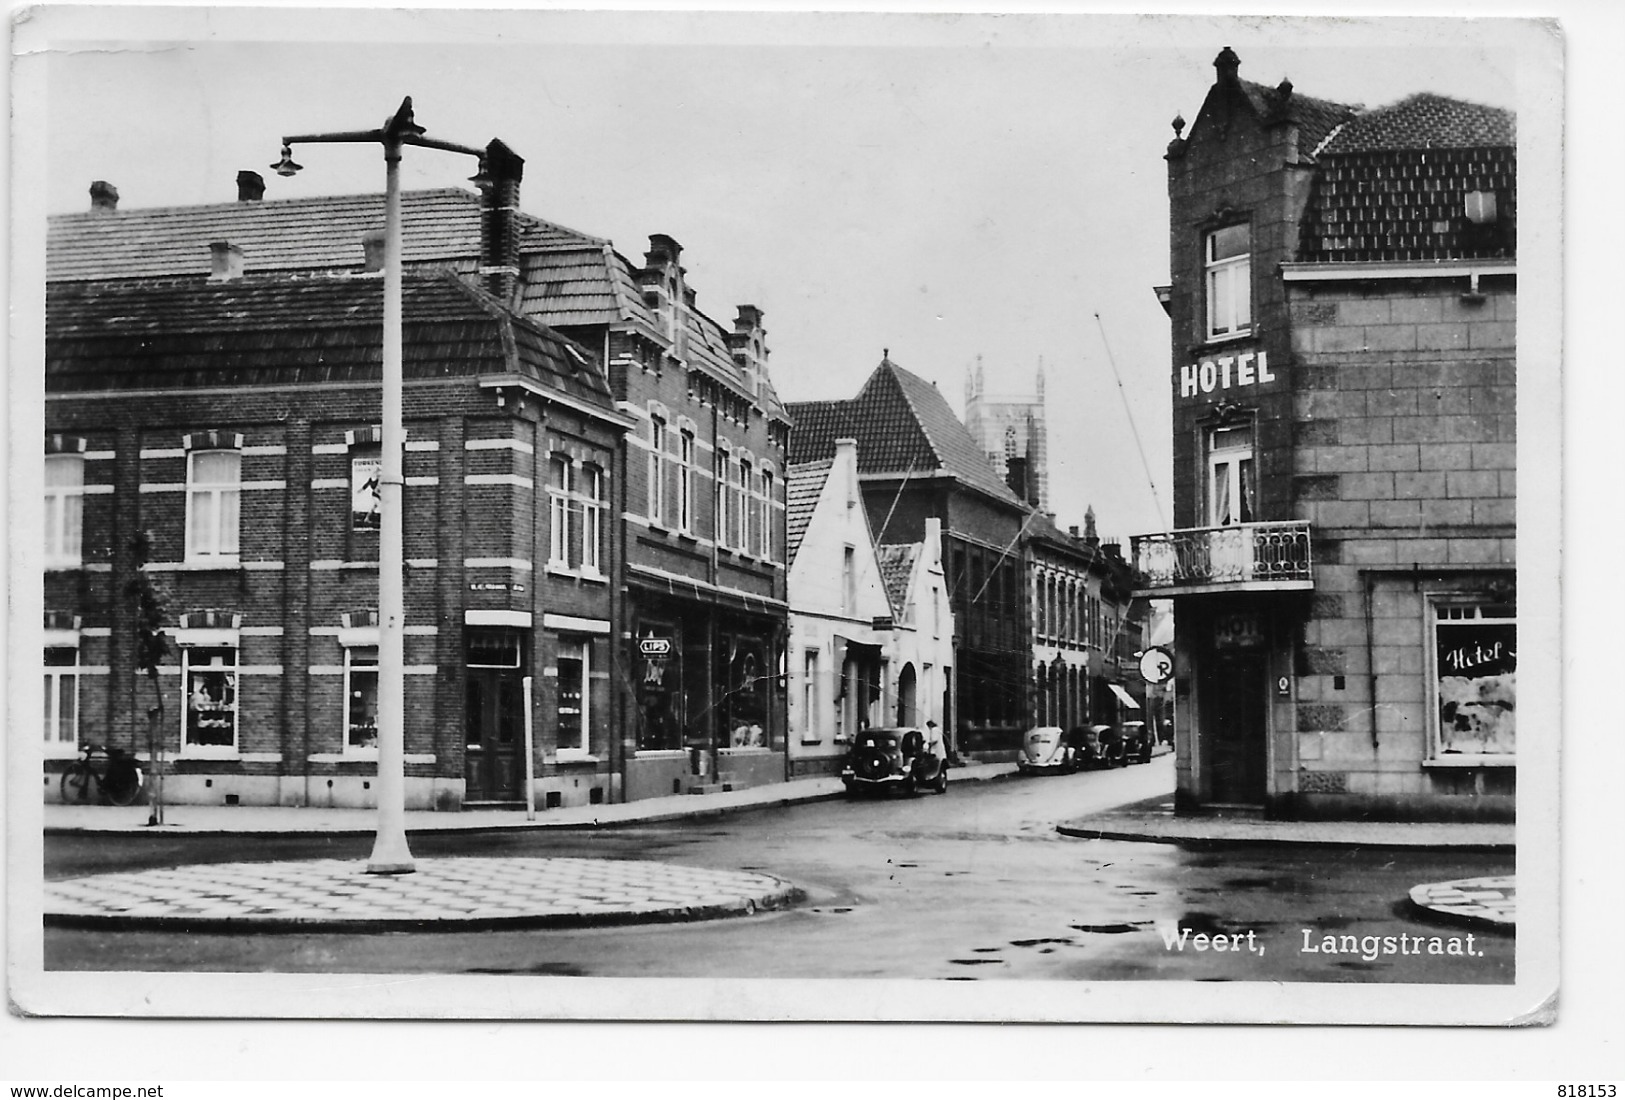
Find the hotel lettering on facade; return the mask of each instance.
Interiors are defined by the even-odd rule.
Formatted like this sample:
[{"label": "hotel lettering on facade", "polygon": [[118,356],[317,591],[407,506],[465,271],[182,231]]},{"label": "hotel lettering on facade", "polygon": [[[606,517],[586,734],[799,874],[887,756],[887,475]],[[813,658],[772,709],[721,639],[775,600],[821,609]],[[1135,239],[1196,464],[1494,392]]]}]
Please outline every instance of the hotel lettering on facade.
[{"label": "hotel lettering on facade", "polygon": [[1175,601],[1178,805],[1182,811],[1240,804],[1285,817],[1510,818],[1516,770],[1515,374],[1516,139],[1510,112],[1424,94],[1366,111],[1239,79],[1239,58],[1227,47],[1216,59],[1217,78],[1187,136],[1179,119],[1167,153],[1172,284],[1160,291],[1171,320],[1176,530],[1133,540],[1140,595]]}]

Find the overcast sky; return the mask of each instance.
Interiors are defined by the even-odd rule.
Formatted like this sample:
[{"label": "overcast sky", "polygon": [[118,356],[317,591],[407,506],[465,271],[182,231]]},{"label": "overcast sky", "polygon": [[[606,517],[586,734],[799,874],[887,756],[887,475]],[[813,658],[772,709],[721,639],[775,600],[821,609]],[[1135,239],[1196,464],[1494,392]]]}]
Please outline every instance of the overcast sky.
[{"label": "overcast sky", "polygon": [[[377,147],[305,146],[295,152],[307,171],[288,181],[269,172],[282,133],[375,128],[409,94],[429,135],[473,146],[499,136],[527,160],[521,205],[527,212],[611,240],[636,263],[654,232],[679,239],[699,307],[726,326],[746,301],[764,309],[776,386],[785,400],[851,397],[888,347],[895,362],[935,382],[962,414],[965,373],[981,355],[991,391],[1030,395],[1040,361],[1046,370],[1051,439],[1051,505],[1061,526],[1079,523],[1092,503],[1107,537],[1161,529],[1171,508],[1167,322],[1151,289],[1168,277],[1164,151],[1176,113],[1194,120],[1225,44],[1239,52],[1244,77],[1271,84],[1289,76],[1301,94],[1375,106],[1424,90],[1515,108],[1519,38],[1459,24],[1057,16],[987,17],[325,12],[277,22],[218,8],[158,24],[133,12],[86,25],[103,41],[47,53],[49,210],[85,210],[92,179],[115,183],[125,209],[234,200],[236,172],[249,167],[268,177],[267,199],[377,191],[383,179]],[[402,172],[407,188],[464,186],[475,165],[453,154],[409,149]],[[1162,508],[1158,508],[1134,437],[1137,426]]]}]

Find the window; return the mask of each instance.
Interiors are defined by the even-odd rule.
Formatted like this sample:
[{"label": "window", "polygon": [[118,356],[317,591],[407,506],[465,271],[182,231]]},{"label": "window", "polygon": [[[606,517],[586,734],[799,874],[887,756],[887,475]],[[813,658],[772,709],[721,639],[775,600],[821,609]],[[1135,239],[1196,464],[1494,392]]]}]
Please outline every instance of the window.
[{"label": "window", "polygon": [[44,743],[48,753],[66,755],[77,751],[79,676],[79,649],[71,646],[53,646],[44,648]]},{"label": "window", "polygon": [[761,555],[766,559],[772,561],[780,560],[780,554],[777,535],[779,530],[776,511],[774,505],[776,488],[773,471],[764,468],[761,472],[762,498],[762,538]]},{"label": "window", "polygon": [[1253,431],[1250,424],[1211,428],[1208,434],[1208,485],[1209,525],[1222,526],[1253,522],[1256,496],[1254,468]]},{"label": "window", "polygon": [[1250,227],[1244,223],[1225,227],[1208,233],[1205,239],[1207,338],[1214,339],[1245,334],[1251,330],[1250,263]]},{"label": "window", "polygon": [[572,516],[571,499],[574,489],[574,466],[568,457],[555,454],[549,457],[549,481],[548,486],[550,530],[549,566],[567,570],[571,565],[572,532]]},{"label": "window", "polygon": [[694,524],[693,502],[696,455],[696,443],[694,433],[685,429],[680,432],[680,466],[678,472],[678,529],[686,533],[692,533]]},{"label": "window", "polygon": [[211,750],[235,751],[237,743],[237,649],[233,646],[198,646],[181,646],[183,685],[186,692],[183,735],[183,750],[200,750],[205,755]]},{"label": "window", "polygon": [[648,481],[648,518],[658,524],[665,522],[666,498],[666,473],[668,428],[666,420],[658,415],[651,415],[651,448],[649,456]]},{"label": "window", "polygon": [[351,530],[357,532],[378,531],[380,527],[381,477],[381,449],[373,446],[353,448],[350,453],[351,459]]},{"label": "window", "polygon": [[821,740],[818,726],[817,685],[819,674],[820,653],[815,649],[804,650],[804,666],[801,686],[802,740],[808,742]]},{"label": "window", "polygon": [[1516,732],[1516,612],[1512,604],[1442,601],[1432,603],[1433,724],[1433,759],[1443,763],[1499,756],[1509,763],[1515,756]]},{"label": "window", "polygon": [[346,751],[375,749],[377,745],[378,721],[378,665],[379,655],[377,646],[347,646],[345,651]]},{"label": "window", "polygon": [[240,474],[240,452],[233,450],[191,451],[187,457],[187,560],[235,560],[238,553]]},{"label": "window", "polygon": [[584,574],[602,575],[602,541],[604,526],[603,518],[607,507],[604,491],[604,476],[602,470],[594,466],[583,466],[579,482],[582,528],[580,565]]},{"label": "window", "polygon": [[556,716],[557,750],[560,755],[585,753],[587,749],[590,643],[584,639],[568,639],[560,638],[557,662],[557,689]]},{"label": "window", "polygon": [[751,463],[743,458],[740,463],[739,488],[741,499],[741,522],[737,544],[744,553],[758,553],[758,543],[760,500],[755,471]]},{"label": "window", "polygon": [[842,611],[849,616],[856,614],[857,595],[855,547],[846,546],[843,552],[842,575]]},{"label": "window", "polygon": [[721,474],[718,481],[721,486],[722,508],[721,522],[717,532],[717,541],[720,546],[734,546],[734,534],[738,522],[735,489],[737,477],[737,469],[729,452],[725,449],[718,449],[718,461]]},{"label": "window", "polygon": [[45,459],[44,486],[45,566],[72,567],[80,564],[82,551],[82,511],[84,491],[84,460],[81,454],[48,454]]}]

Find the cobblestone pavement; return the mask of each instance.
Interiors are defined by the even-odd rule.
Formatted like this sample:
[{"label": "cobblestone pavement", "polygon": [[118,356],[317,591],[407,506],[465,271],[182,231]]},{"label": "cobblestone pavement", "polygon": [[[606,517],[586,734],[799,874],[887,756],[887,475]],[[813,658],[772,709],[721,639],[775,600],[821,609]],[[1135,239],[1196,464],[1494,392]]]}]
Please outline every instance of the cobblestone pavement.
[{"label": "cobblestone pavement", "polygon": [[1516,876],[1496,876],[1423,884],[1413,887],[1410,892],[1410,899],[1417,907],[1453,920],[1468,923],[1481,923],[1508,929],[1516,926]]},{"label": "cobblestone pavement", "polygon": [[797,888],[770,875],[712,870],[652,862],[567,858],[458,858],[418,859],[414,874],[367,875],[364,861],[333,860],[216,864],[98,875],[46,883],[43,909],[48,924],[258,931],[327,929],[394,930],[449,930],[509,926],[567,926],[693,920],[752,913],[790,904],[801,895]]}]

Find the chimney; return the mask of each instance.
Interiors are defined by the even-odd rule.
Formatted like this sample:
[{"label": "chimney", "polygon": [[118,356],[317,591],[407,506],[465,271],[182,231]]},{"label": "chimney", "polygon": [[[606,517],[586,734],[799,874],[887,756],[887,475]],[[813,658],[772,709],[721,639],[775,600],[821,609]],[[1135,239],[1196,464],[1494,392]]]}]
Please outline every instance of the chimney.
[{"label": "chimney", "polygon": [[673,341],[673,353],[679,358],[686,358],[686,326],[682,320],[682,306],[692,306],[692,299],[684,284],[684,271],[679,262],[683,247],[673,238],[664,234],[652,234],[649,239],[649,248],[645,254],[645,267],[639,277],[646,307],[655,314],[666,334]]},{"label": "chimney", "polygon": [[856,479],[857,469],[857,441],[853,438],[840,438],[835,441],[835,463],[852,471],[852,479],[846,486],[846,505],[849,510],[855,508],[858,503],[858,496]]},{"label": "chimney", "polygon": [[220,240],[211,243],[211,273],[209,279],[212,283],[236,280],[242,277],[244,272],[244,254],[242,248],[228,241]]},{"label": "chimney", "polygon": [[361,239],[363,254],[364,272],[381,272],[385,266],[387,237],[385,229],[373,229],[362,234]]},{"label": "chimney", "polygon": [[519,240],[519,202],[524,160],[499,140],[493,139],[486,147],[478,179],[482,195],[481,226],[481,260],[480,273],[486,290],[503,302],[510,302],[517,287],[520,273]]},{"label": "chimney", "polygon": [[1068,532],[1070,537],[1075,540],[1080,537],[1078,525],[1069,525]]},{"label": "chimney", "polygon": [[650,239],[650,247],[645,255],[646,265],[652,267],[661,266],[667,263],[675,264],[680,261],[682,246],[673,238],[665,234],[651,234]]},{"label": "chimney", "polygon": [[263,178],[258,172],[244,170],[237,173],[238,202],[257,202],[263,199],[265,188],[265,183]]},{"label": "chimney", "polygon": [[90,186],[89,191],[91,199],[91,210],[95,213],[107,213],[116,211],[119,198],[118,189],[113,185],[105,181],[94,181]]},{"label": "chimney", "polygon": [[1238,81],[1239,63],[1239,56],[1227,45],[1222,50],[1213,63],[1217,73],[1218,83],[1235,85]]},{"label": "chimney", "polygon": [[727,335],[727,341],[736,366],[744,376],[753,394],[758,393],[762,379],[766,372],[769,350],[765,344],[765,329],[762,325],[763,312],[755,305],[743,304],[738,306],[733,331]]}]

